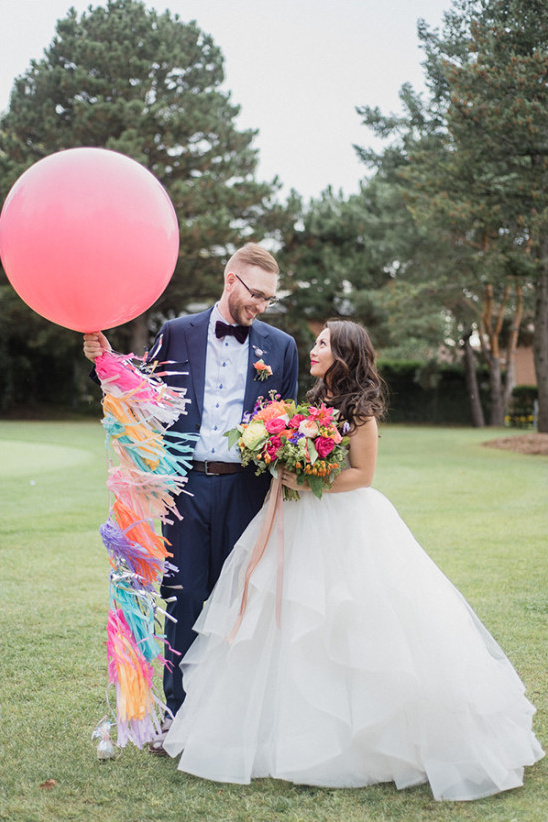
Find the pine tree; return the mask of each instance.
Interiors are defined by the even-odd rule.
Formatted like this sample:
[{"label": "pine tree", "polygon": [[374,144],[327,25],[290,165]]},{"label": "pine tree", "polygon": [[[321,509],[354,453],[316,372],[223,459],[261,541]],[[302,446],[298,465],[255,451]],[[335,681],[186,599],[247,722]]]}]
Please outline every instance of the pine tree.
[{"label": "pine tree", "polygon": [[[502,425],[512,385],[512,364],[524,298],[529,290],[534,291],[535,307],[534,351],[539,392],[539,431],[548,431],[548,8],[542,0],[459,0],[445,16],[443,32],[429,31],[424,23],[419,23],[419,35],[426,55],[427,97],[425,101],[406,87],[401,91],[406,113],[400,118],[383,117],[378,110],[360,109],[366,123],[380,134],[397,136],[397,142],[380,155],[362,151],[363,159],[386,172],[390,167],[407,185],[410,208],[418,222],[445,237],[449,258],[464,251],[465,266],[455,272],[471,307],[476,307],[476,323],[490,369],[492,392],[492,424]],[[511,329],[507,336],[506,386],[501,379],[501,338],[507,313],[511,318]]]},{"label": "pine tree", "polygon": [[172,199],[180,224],[180,260],[171,283],[154,308],[163,315],[179,314],[190,304],[216,298],[222,285],[221,268],[226,257],[248,237],[260,240],[271,215],[276,184],[256,182],[257,151],[253,146],[255,130],[238,130],[235,122],[240,108],[231,101],[231,94],[220,88],[224,80],[223,59],[219,46],[193,22],[184,24],[177,15],[149,10],[140,0],[110,0],[105,7],[91,8],[79,18],[74,8],[57,25],[56,34],[43,59],[32,62],[29,70],[15,81],[9,110],[0,123],[3,196],[26,167],[53,152],[77,146],[95,146],[122,152],[143,164],[163,183]]}]

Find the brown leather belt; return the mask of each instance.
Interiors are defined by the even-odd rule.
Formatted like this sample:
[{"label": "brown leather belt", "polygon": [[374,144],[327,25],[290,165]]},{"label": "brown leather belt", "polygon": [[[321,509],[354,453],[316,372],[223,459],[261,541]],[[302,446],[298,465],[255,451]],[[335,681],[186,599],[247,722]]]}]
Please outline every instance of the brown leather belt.
[{"label": "brown leather belt", "polygon": [[215,462],[207,461],[203,462],[199,461],[194,461],[192,465],[194,470],[209,476],[215,476],[233,474],[241,472],[243,469],[240,463]]}]

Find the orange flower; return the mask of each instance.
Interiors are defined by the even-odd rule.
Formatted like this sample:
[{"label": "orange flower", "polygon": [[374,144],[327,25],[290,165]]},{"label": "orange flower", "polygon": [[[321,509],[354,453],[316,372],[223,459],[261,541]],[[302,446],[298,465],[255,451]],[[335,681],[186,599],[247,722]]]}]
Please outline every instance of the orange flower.
[{"label": "orange flower", "polygon": [[280,417],[287,417],[287,406],[282,400],[277,402],[273,402],[269,404],[254,415],[254,419],[265,421],[274,419]]},{"label": "orange flower", "polygon": [[256,372],[256,379],[263,381],[267,379],[273,375],[272,369],[270,365],[263,363],[265,362],[261,359],[253,363],[253,366]]}]

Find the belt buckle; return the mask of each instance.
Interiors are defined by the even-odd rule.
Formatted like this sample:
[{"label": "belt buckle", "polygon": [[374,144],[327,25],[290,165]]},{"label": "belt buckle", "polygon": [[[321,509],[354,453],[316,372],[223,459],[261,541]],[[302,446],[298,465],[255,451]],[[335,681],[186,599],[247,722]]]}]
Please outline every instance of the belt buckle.
[{"label": "belt buckle", "polygon": [[217,476],[220,475],[216,472],[210,472],[208,468],[208,463],[207,459],[204,463],[205,475],[210,476]]}]

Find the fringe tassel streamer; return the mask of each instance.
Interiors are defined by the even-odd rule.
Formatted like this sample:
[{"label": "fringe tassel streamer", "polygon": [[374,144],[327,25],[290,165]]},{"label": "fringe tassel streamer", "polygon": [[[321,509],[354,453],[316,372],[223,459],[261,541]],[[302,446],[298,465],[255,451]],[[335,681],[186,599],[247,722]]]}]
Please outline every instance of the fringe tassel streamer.
[{"label": "fringe tassel streamer", "polygon": [[124,747],[129,740],[140,748],[159,731],[161,716],[166,709],[153,687],[154,663],[167,664],[162,654],[165,637],[161,632],[159,614],[166,614],[157,604],[159,597],[156,589],[166,571],[171,569],[169,543],[155,531],[154,518],[166,523],[181,518],[176,506],[176,497],[183,492],[197,437],[172,433],[168,428],[187,409],[184,389],[171,388],[159,378],[169,372],[159,372],[157,364],[136,367],[133,356],[106,352],[95,363],[103,391],[103,420],[108,450],[118,461],[118,466],[110,466],[107,486],[113,497],[108,521],[100,527],[100,534],[108,553],[111,566],[109,613],[107,627],[107,647],[109,680],[116,690],[117,746]]}]

